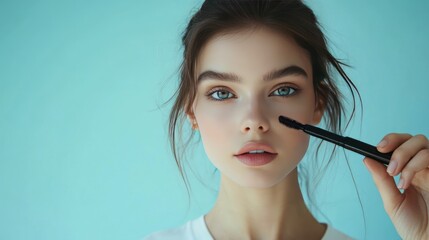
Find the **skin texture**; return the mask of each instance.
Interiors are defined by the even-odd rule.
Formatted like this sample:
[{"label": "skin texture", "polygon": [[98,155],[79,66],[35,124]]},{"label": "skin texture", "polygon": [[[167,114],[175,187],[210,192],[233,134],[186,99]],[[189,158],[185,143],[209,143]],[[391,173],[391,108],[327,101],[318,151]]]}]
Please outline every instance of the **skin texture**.
[{"label": "skin texture", "polygon": [[[238,76],[241,82],[224,81],[211,78],[198,83],[197,95],[193,103],[192,111],[187,114],[195,129],[199,130],[207,156],[221,174],[221,181],[217,200],[213,208],[205,217],[206,224],[215,239],[321,239],[326,229],[326,225],[320,223],[311,215],[304,202],[298,183],[298,174],[296,168],[307,150],[309,137],[302,132],[285,127],[278,122],[278,116],[283,115],[303,123],[316,125],[320,122],[323,112],[323,104],[317,103],[312,85],[312,68],[309,55],[291,38],[266,28],[246,29],[213,37],[204,47],[200,53],[197,63],[197,76],[208,70],[226,73],[232,73]],[[429,239],[428,217],[429,213],[429,142],[426,136],[394,133],[385,136],[377,147],[380,152],[393,152],[389,168],[369,158],[364,158],[364,162],[372,176],[381,196],[386,211],[402,239]],[[250,167],[237,160],[234,156],[248,141],[261,141],[271,146],[278,155],[274,161],[262,166]],[[262,80],[266,73],[293,65],[303,68],[307,76],[299,75],[290,75],[267,82]],[[401,174],[401,180],[397,185],[392,177]],[[209,100],[210,96],[221,101]]]},{"label": "skin texture", "polygon": [[[309,140],[309,136],[301,132],[285,127],[278,122],[278,115],[285,115],[303,123],[316,124],[320,122],[323,113],[316,103],[312,82],[312,69],[309,54],[297,45],[293,39],[266,29],[257,29],[238,32],[216,37],[209,41],[201,52],[197,67],[198,75],[207,70],[236,74],[241,79],[241,83],[211,79],[200,81],[192,113],[188,116],[197,122],[204,147],[209,159],[221,172],[221,184],[218,199],[213,209],[206,217],[206,222],[211,233],[217,239],[275,239],[291,237],[301,237],[307,239],[320,239],[324,232],[326,226],[317,222],[309,212],[304,203],[298,184],[296,168],[307,150]],[[250,167],[237,160],[234,156],[248,141],[262,141],[272,147],[278,154],[275,160],[269,164],[257,167]],[[305,70],[308,76],[290,75],[267,82],[261,79],[266,73],[293,65],[298,66]],[[225,100],[219,101],[211,100],[206,96],[210,94],[214,98]],[[211,93],[213,89],[221,92]]]}]

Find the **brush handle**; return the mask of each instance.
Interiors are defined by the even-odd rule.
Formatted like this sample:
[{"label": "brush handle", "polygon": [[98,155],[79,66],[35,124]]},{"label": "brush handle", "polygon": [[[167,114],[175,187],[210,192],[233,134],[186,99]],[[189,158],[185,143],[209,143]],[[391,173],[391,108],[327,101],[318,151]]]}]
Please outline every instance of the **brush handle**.
[{"label": "brush handle", "polygon": [[393,152],[386,153],[382,153],[378,151],[376,147],[355,139],[348,137],[344,137],[328,131],[311,125],[303,125],[301,129],[305,132],[313,136],[317,137],[335,144],[357,153],[373,159],[385,165],[389,164]]},{"label": "brush handle", "polygon": [[343,146],[345,148],[373,159],[385,165],[388,165],[392,156],[392,152],[386,153],[382,153],[378,151],[376,147],[363,142],[349,137],[344,137]]}]

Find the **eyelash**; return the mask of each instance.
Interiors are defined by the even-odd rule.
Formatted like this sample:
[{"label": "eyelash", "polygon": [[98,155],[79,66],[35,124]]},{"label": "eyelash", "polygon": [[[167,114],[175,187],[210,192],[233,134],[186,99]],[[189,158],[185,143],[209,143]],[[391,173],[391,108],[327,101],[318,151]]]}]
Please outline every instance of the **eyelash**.
[{"label": "eyelash", "polygon": [[[217,87],[209,91],[206,95],[209,100],[218,101],[224,101],[229,99],[231,98],[221,99],[217,99],[211,96],[212,95],[217,92],[224,92],[231,93],[225,88],[221,87]],[[285,86],[281,86],[274,91],[274,92],[280,89],[285,88],[292,89],[294,92],[290,94],[286,95],[273,95],[285,98],[292,96],[298,93],[299,91],[300,90],[294,87],[283,85]],[[270,95],[271,97],[271,94]]]}]

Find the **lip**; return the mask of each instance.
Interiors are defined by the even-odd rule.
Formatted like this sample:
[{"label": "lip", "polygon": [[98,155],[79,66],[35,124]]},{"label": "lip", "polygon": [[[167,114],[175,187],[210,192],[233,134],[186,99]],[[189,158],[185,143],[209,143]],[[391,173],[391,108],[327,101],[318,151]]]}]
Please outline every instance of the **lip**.
[{"label": "lip", "polygon": [[260,166],[265,165],[273,161],[277,156],[277,154],[265,153],[259,153],[255,154],[243,154],[235,156],[238,160],[246,165],[251,166]]},{"label": "lip", "polygon": [[277,155],[277,154],[271,146],[265,143],[261,142],[250,142],[246,144],[233,156],[237,156],[248,153],[249,151],[260,150],[264,150],[264,151],[269,153],[272,155]]}]

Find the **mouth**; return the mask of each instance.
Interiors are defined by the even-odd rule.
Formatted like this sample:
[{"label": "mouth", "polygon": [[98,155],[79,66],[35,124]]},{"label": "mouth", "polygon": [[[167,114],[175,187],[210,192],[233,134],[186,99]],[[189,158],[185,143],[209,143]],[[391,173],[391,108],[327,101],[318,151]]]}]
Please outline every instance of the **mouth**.
[{"label": "mouth", "polygon": [[248,154],[266,154],[264,153],[272,154],[276,154],[274,150],[269,144],[262,142],[257,142],[253,141],[255,142],[249,142],[240,149],[235,155]]},{"label": "mouth", "polygon": [[251,166],[259,166],[267,164],[272,161],[279,155],[275,152],[274,148],[270,146],[267,142],[257,141],[251,141],[244,145],[234,156],[240,161],[246,165]]},{"label": "mouth", "polygon": [[234,155],[237,156],[249,154],[272,154],[276,155],[278,153],[273,153],[268,151],[260,150],[255,150],[251,151],[240,154]]},{"label": "mouth", "polygon": [[263,152],[259,152],[257,153],[244,153],[239,155],[235,155],[235,156],[238,160],[246,165],[251,166],[260,166],[265,165],[271,162],[276,158],[278,154],[277,153]]}]

